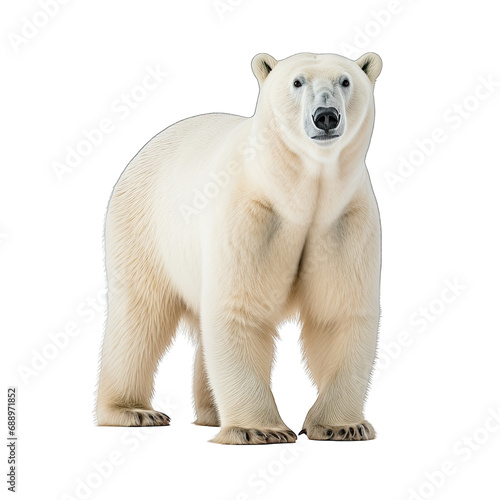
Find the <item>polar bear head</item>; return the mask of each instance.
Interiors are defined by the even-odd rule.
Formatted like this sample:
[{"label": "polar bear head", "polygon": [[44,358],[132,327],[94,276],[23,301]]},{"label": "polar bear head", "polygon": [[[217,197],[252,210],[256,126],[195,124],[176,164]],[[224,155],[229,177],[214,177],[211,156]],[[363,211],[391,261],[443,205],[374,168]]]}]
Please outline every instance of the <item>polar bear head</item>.
[{"label": "polar bear head", "polygon": [[376,53],[368,53],[354,61],[339,55],[302,53],[278,61],[268,54],[257,54],[252,61],[252,69],[259,83],[260,91],[255,115],[255,119],[278,124],[272,129],[280,135],[287,146],[298,153],[305,153],[316,158],[326,158],[335,150],[343,149],[346,145],[354,143],[366,153],[373,127],[374,110],[373,97],[374,84],[382,69],[382,60]]}]

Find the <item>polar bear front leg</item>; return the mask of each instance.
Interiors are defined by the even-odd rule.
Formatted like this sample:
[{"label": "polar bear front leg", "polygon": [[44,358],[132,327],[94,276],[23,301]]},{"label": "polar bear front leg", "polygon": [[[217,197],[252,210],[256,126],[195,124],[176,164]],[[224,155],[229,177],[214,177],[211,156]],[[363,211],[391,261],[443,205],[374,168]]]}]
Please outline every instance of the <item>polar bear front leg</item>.
[{"label": "polar bear front leg", "polygon": [[375,356],[378,318],[354,315],[347,317],[343,317],[322,325],[316,324],[307,317],[304,322],[302,333],[303,348],[309,369],[318,388],[318,398],[307,414],[301,433],[305,433],[311,440],[369,440],[375,438],[375,432],[371,424],[363,417],[363,408],[368,386],[370,374]]},{"label": "polar bear front leg", "polygon": [[222,429],[212,442],[224,444],[259,444],[287,442],[295,442],[296,436],[282,421],[270,388],[271,367],[274,351],[274,325],[256,322],[249,316],[243,317],[237,310],[214,309],[214,315],[204,321],[203,337],[209,377],[219,412]]},{"label": "polar bear front leg", "polygon": [[363,409],[371,372],[375,358],[380,312],[379,300],[380,280],[380,225],[376,208],[371,204],[361,202],[351,205],[334,226],[322,233],[318,232],[311,236],[309,250],[304,257],[304,271],[300,279],[303,354],[311,375],[318,389],[318,398],[308,413],[304,423],[302,433],[315,440],[369,440],[375,437],[375,430],[364,418]]},{"label": "polar bear front leg", "polygon": [[[231,217],[219,218],[221,225],[206,229],[210,233],[205,251],[204,260],[201,317],[202,340],[208,379],[214,395],[222,429],[213,441],[226,444],[258,444],[286,442],[295,442],[296,436],[284,423],[279,414],[270,386],[276,327],[294,277],[294,265],[300,257],[301,245],[293,242],[294,234],[290,234],[271,209],[258,202],[242,200],[237,203]],[[284,241],[290,242],[286,247]]]}]

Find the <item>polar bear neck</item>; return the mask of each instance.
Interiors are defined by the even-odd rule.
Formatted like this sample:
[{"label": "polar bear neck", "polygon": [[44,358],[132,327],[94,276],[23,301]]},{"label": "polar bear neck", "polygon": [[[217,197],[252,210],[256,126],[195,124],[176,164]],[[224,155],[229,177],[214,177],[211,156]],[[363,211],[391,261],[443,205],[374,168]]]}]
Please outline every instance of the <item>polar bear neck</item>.
[{"label": "polar bear neck", "polygon": [[249,121],[247,141],[254,148],[252,158],[245,161],[245,176],[250,184],[259,192],[284,216],[304,225],[315,223],[328,225],[339,216],[356,193],[366,190],[369,185],[369,179],[365,164],[365,158],[373,126],[373,107],[368,109],[359,127],[350,131],[338,141],[334,148],[322,148],[310,143],[298,141],[294,142],[285,134],[269,108],[265,111],[259,110]]}]

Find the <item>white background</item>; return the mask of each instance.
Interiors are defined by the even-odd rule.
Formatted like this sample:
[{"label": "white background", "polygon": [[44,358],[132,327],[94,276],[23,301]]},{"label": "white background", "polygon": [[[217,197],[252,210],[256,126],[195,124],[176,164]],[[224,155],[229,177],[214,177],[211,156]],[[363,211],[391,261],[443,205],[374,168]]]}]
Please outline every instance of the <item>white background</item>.
[{"label": "white background", "polygon": [[[319,499],[498,498],[500,453],[498,216],[500,83],[498,15],[488,0],[477,0],[464,8],[454,1],[308,1],[221,0],[218,10],[210,0],[182,2],[72,0],[45,19],[39,2],[26,0],[4,4],[1,17],[3,76],[1,80],[2,154],[0,193],[0,243],[3,375],[2,432],[6,435],[6,387],[18,386],[18,499],[104,498]],[[367,162],[380,207],[383,230],[382,315],[380,334],[380,360],[365,411],[378,433],[376,441],[355,443],[313,442],[303,436],[293,445],[231,447],[207,443],[217,429],[195,427],[191,401],[192,347],[181,335],[162,363],[157,376],[155,407],[171,415],[172,426],[150,430],[94,427],[93,412],[98,356],[103,330],[104,273],[102,239],[105,210],[112,187],[129,160],[156,133],[179,119],[206,112],[219,111],[251,116],[259,89],[249,64],[257,52],[268,52],[278,59],[303,51],[340,53],[355,58],[368,50],[380,53],[385,65],[375,87],[376,123]],[[282,417],[297,433],[316,395],[300,363],[297,326],[289,325],[282,329],[273,386]],[[64,163],[68,147],[76,147],[105,118],[113,128],[72,171],[56,176],[54,163]],[[154,90],[137,89],[150,67],[165,73]],[[4,445],[1,489],[6,492],[7,449]],[[123,94],[133,94],[140,99],[124,107]],[[64,330],[77,329],[70,338]]]}]

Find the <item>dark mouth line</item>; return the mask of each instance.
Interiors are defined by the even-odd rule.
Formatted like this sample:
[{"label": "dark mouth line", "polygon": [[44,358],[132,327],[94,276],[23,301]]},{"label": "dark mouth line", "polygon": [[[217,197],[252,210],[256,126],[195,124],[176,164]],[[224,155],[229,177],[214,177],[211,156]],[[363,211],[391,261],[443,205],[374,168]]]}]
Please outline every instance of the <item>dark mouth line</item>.
[{"label": "dark mouth line", "polygon": [[312,139],[319,140],[325,140],[340,137],[340,135],[323,135],[319,136],[315,136],[311,137]]}]

